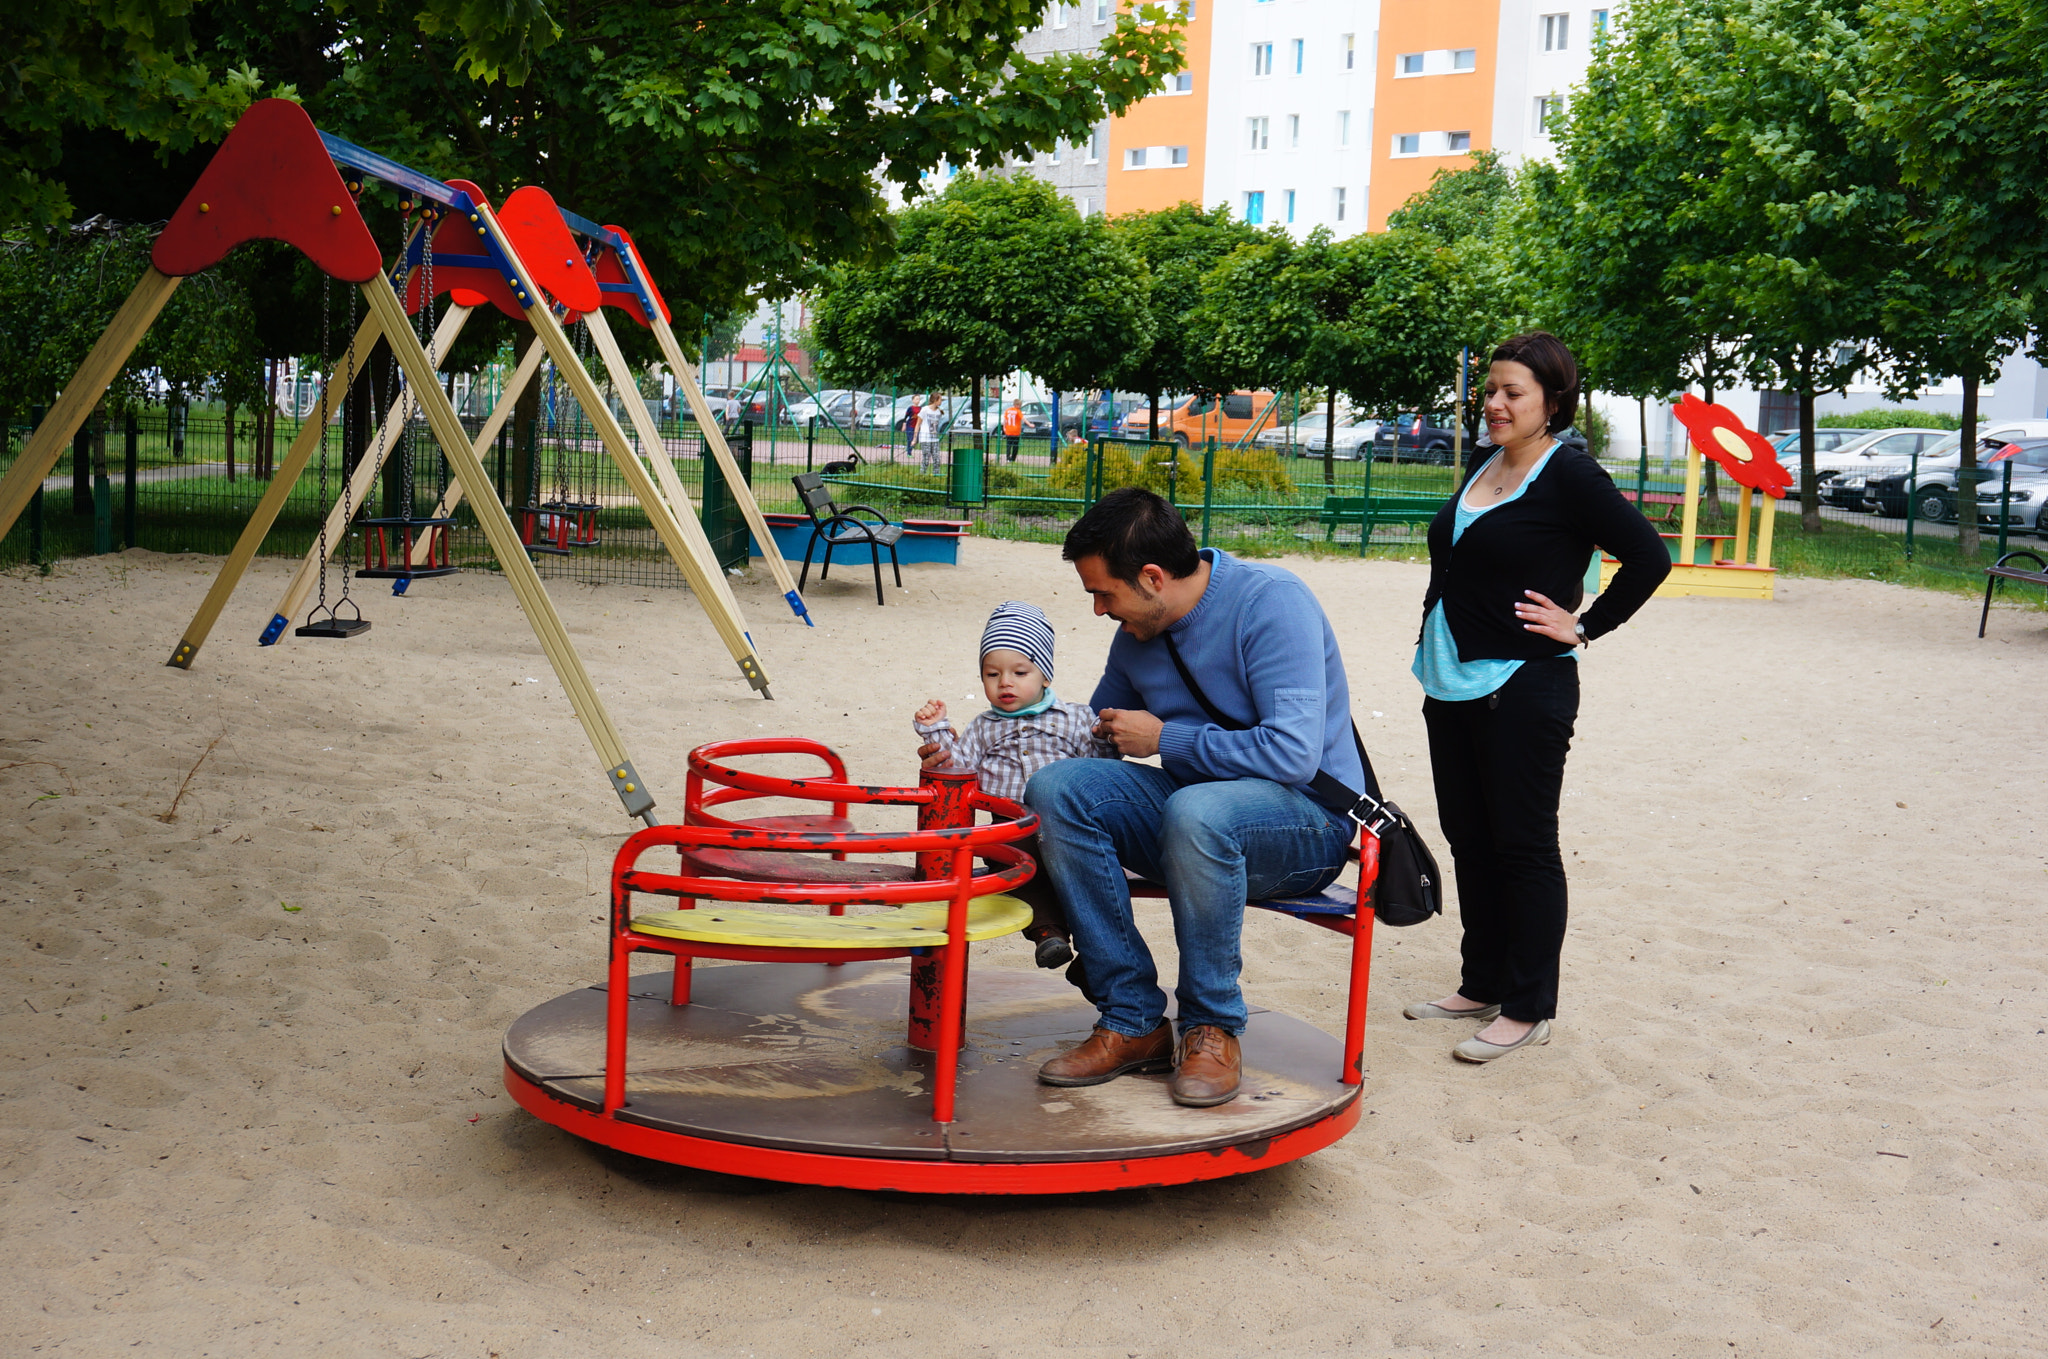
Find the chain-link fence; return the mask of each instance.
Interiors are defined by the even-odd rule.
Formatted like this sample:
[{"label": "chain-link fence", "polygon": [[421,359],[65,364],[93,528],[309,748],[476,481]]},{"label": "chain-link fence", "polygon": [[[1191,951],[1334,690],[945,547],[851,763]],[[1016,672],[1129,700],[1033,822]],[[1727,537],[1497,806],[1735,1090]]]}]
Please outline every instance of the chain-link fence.
[{"label": "chain-link fence", "polygon": [[[740,421],[727,435],[763,510],[802,513],[789,478],[803,470],[824,470],[844,501],[868,503],[888,516],[967,520],[980,535],[1055,542],[1095,498],[1119,485],[1143,485],[1175,501],[1203,542],[1258,556],[1294,551],[1421,558],[1426,524],[1454,487],[1459,470],[1452,454],[1359,445],[1328,457],[1301,449],[1098,438],[1086,443],[955,430],[928,449],[897,429],[856,428],[812,421],[770,429]],[[252,416],[228,424],[218,413],[146,409],[83,432],[0,548],[0,567],[137,545],[157,551],[226,554],[237,539],[299,425],[282,415],[267,437]],[[595,533],[568,553],[537,553],[543,576],[594,582],[680,586],[684,580],[588,422],[565,396],[548,402],[525,448],[507,430],[485,454],[486,467],[516,523],[564,504],[586,506]],[[1991,504],[1979,554],[1963,556],[1952,516],[1930,519],[1925,496],[1890,504],[1857,499],[1838,488],[1824,492],[1817,531],[1802,531],[1797,499],[1778,501],[1773,563],[1785,574],[1864,577],[1954,588],[1981,587],[1985,562],[2037,527],[2016,514],[2001,529]],[[657,420],[673,463],[725,567],[742,565],[749,535],[693,421]],[[324,486],[317,458],[293,490],[261,550],[268,556],[302,556],[315,541],[324,511],[339,495],[349,461],[339,423],[328,432]],[[1676,534],[1685,467],[1682,445],[1606,466],[1667,533]],[[448,478],[432,438],[417,427],[409,433],[413,515],[429,516]],[[1701,535],[1733,533],[1739,490],[1710,476],[1698,523]],[[458,509],[450,546],[457,565],[493,569],[492,553],[469,512]],[[399,455],[358,512],[402,515],[405,454]],[[359,528],[335,560],[362,560]],[[27,430],[15,428],[2,467]]]}]

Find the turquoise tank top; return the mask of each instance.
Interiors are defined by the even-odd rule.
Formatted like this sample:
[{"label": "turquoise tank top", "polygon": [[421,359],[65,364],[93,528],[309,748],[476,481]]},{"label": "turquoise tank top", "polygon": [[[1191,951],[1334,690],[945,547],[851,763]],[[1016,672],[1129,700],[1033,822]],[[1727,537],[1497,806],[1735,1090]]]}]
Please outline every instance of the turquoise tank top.
[{"label": "turquoise tank top", "polygon": [[[1440,701],[1459,702],[1483,698],[1499,690],[1525,662],[1518,659],[1483,659],[1461,661],[1440,600],[1427,614],[1411,669],[1427,695]],[[1555,441],[1509,496],[1477,509],[1469,508],[1461,491],[1455,505],[1452,541],[1454,545],[1471,525],[1484,514],[1518,499],[1544,469],[1559,445]],[[1576,649],[1566,654],[1576,661]]]}]

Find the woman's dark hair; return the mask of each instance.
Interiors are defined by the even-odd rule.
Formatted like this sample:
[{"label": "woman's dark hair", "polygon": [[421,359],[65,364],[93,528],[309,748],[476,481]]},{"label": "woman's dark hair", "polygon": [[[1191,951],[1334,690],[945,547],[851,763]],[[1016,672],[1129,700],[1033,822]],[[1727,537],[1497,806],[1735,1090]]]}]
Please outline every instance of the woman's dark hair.
[{"label": "woman's dark hair", "polygon": [[1555,434],[1573,425],[1580,399],[1580,382],[1578,366],[1569,349],[1556,336],[1544,331],[1532,331],[1513,336],[1502,342],[1491,354],[1490,362],[1513,361],[1528,367],[1542,387],[1551,409],[1548,431]]},{"label": "woman's dark hair", "polygon": [[1176,580],[1192,575],[1200,565],[1199,549],[1181,514],[1163,498],[1139,487],[1123,487],[1106,494],[1071,527],[1064,541],[1062,558],[1072,563],[1086,557],[1100,557],[1111,576],[1139,588],[1143,566],[1156,565]]}]

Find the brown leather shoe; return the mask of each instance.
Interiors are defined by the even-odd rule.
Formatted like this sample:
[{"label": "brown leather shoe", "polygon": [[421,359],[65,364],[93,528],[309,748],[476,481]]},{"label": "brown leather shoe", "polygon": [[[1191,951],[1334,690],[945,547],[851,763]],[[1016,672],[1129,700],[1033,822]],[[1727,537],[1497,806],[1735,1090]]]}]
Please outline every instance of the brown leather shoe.
[{"label": "brown leather shoe", "polygon": [[1173,1047],[1171,1025],[1165,1020],[1151,1033],[1135,1039],[1098,1026],[1086,1041],[1044,1063],[1038,1074],[1039,1081],[1052,1086],[1071,1087],[1098,1085],[1132,1072],[1162,1072],[1170,1069]]},{"label": "brown leather shoe", "polygon": [[1172,1098],[1178,1104],[1194,1107],[1209,1107],[1227,1103],[1236,1098],[1240,1090],[1242,1061],[1239,1039],[1216,1027],[1203,1025],[1190,1028],[1182,1034],[1175,1060],[1175,1071],[1170,1086]]}]

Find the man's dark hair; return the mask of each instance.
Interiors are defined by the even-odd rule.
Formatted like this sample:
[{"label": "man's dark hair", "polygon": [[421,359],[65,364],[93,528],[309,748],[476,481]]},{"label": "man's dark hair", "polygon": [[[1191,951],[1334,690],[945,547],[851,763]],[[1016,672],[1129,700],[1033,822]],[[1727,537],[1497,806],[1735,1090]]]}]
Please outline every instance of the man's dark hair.
[{"label": "man's dark hair", "polygon": [[1176,580],[1193,575],[1200,565],[1199,549],[1181,514],[1163,498],[1139,487],[1124,487],[1107,493],[1072,526],[1064,540],[1062,558],[1072,563],[1086,557],[1100,557],[1113,577],[1138,587],[1143,566],[1156,565]]},{"label": "man's dark hair", "polygon": [[1541,385],[1551,406],[1548,429],[1553,434],[1573,425],[1580,399],[1580,380],[1578,366],[1569,349],[1554,335],[1544,331],[1532,331],[1513,336],[1501,343],[1491,354],[1490,362],[1515,361],[1528,367]]}]

